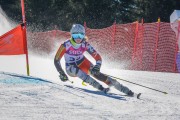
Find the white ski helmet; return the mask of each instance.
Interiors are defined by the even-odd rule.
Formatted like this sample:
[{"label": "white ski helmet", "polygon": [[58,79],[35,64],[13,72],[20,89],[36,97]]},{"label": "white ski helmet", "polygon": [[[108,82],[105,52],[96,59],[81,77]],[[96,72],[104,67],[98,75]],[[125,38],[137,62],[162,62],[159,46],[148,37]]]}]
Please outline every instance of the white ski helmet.
[{"label": "white ski helmet", "polygon": [[77,33],[83,33],[85,36],[85,28],[80,24],[73,24],[73,25],[70,31],[72,33],[70,34]]}]

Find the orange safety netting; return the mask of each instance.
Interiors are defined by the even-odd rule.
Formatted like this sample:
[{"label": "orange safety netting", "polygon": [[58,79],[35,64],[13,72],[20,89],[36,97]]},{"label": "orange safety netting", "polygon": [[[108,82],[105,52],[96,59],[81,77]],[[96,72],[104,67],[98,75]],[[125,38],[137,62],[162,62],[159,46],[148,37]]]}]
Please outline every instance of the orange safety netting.
[{"label": "orange safety netting", "polygon": [[[121,68],[123,63],[123,69],[139,70],[152,71],[173,72],[177,72],[175,57],[177,53],[176,45],[177,46],[176,36],[170,26],[170,23],[159,22],[153,23],[140,23],[134,22],[136,23],[122,24],[115,24],[115,23],[111,26],[106,28],[100,29],[91,29],[85,26],[86,30],[86,34],[88,37],[88,42],[93,45],[96,50],[101,54],[104,61],[108,61],[109,64],[114,64],[116,62],[115,67]],[[57,30],[52,31],[35,33],[29,33],[28,36],[29,42],[31,42],[30,47],[34,49],[41,50],[48,53],[52,51],[56,42],[62,42],[69,38],[70,38],[70,33],[65,31]]]}]

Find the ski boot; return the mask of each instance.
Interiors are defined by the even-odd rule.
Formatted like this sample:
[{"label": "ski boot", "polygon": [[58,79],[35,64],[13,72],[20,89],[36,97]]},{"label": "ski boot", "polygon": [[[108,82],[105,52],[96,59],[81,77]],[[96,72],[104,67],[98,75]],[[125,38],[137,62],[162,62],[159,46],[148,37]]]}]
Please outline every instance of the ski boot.
[{"label": "ski boot", "polygon": [[135,98],[139,99],[141,95],[141,93],[135,94],[137,93],[135,93],[130,90],[127,95],[131,97],[137,97]]},{"label": "ski boot", "polygon": [[98,89],[106,94],[107,94],[110,89],[111,88],[104,88],[101,84]]},{"label": "ski boot", "polygon": [[130,89],[129,92],[127,94],[128,96],[133,97],[134,97],[134,91],[133,93]]},{"label": "ski boot", "polygon": [[103,91],[106,95],[108,92],[109,92],[110,88],[104,88]]}]

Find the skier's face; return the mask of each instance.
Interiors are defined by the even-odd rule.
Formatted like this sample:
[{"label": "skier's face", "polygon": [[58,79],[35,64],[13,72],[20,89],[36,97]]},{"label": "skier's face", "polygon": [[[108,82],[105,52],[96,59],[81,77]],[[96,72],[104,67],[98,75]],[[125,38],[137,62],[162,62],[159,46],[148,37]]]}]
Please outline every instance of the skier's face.
[{"label": "skier's face", "polygon": [[80,44],[82,41],[82,39],[78,38],[76,39],[74,39],[77,44]]},{"label": "skier's face", "polygon": [[83,33],[74,33],[73,32],[72,37],[75,41],[77,44],[81,43],[83,39],[85,36]]}]

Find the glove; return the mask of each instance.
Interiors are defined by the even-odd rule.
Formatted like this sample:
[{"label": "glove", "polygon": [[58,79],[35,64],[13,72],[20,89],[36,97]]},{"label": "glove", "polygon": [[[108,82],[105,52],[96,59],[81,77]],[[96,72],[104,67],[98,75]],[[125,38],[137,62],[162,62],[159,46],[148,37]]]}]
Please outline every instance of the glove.
[{"label": "glove", "polygon": [[93,74],[99,74],[100,70],[100,65],[95,65],[91,70],[91,74],[95,75]]},{"label": "glove", "polygon": [[62,79],[60,80],[64,82],[68,81],[68,78],[66,74],[65,73],[61,73],[59,76],[59,78]]}]

